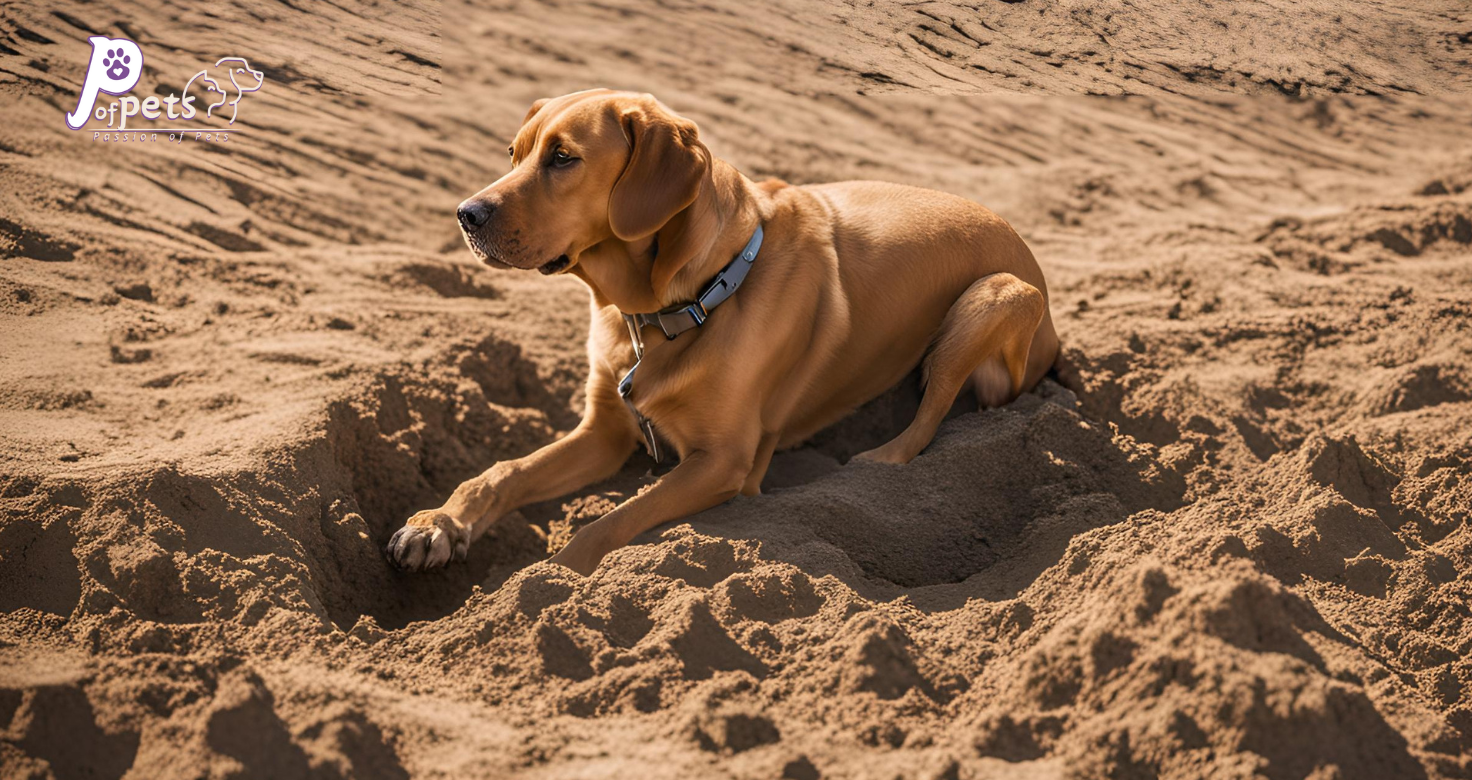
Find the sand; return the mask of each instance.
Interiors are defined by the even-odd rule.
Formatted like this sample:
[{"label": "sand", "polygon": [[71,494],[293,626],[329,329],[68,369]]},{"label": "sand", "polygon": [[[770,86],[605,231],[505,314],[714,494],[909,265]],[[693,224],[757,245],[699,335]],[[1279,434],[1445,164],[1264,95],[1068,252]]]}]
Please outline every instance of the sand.
[{"label": "sand", "polygon": [[[0,773],[3,777],[1045,778],[1068,777],[1455,778],[1472,772],[1472,20],[1464,3],[1101,4],[898,2],[227,3],[211,5],[64,1],[0,9]],[[392,571],[379,549],[409,512],[437,504],[460,480],[569,431],[581,407],[587,303],[578,281],[476,268],[454,228],[453,205],[505,171],[505,145],[532,99],[598,85],[649,90],[698,123],[710,148],[751,176],[805,183],[867,177],[931,187],[979,200],[1015,224],[1048,273],[1066,365],[1034,391],[1001,410],[958,409],[925,453],[903,468],[845,462],[900,430],[916,406],[913,380],[775,463],[764,491],[650,532],[585,579],[543,561],[570,533],[654,479],[641,457],[610,482],[508,518],[459,565],[421,576]],[[88,34],[131,37],[149,57],[137,94],[176,90],[205,59],[240,54],[267,74],[227,144],[106,144],[64,127],[84,76]]]}]

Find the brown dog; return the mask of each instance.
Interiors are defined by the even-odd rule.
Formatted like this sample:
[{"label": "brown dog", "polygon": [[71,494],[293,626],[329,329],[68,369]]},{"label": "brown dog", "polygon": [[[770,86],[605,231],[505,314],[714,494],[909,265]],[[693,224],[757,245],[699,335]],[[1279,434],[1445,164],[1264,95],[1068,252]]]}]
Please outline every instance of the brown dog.
[{"label": "brown dog", "polygon": [[692,302],[762,228],[763,240],[743,283],[700,325],[667,340],[660,327],[644,326],[639,333],[647,344],[629,399],[680,463],[656,484],[580,531],[552,560],[587,575],[605,555],[646,530],[719,504],[740,493],[756,495],[775,449],[796,445],[897,383],[924,359],[925,391],[916,418],[900,436],[858,458],[904,464],[925,448],[960,391],[970,384],[984,406],[1003,404],[1038,383],[1059,352],[1042,273],[1026,245],[1006,222],[980,205],[940,192],[872,181],[791,187],[779,180],[756,184],[708,152],[692,122],[674,114],[651,96],[595,89],[534,103],[510,148],[513,170],[462,204],[459,213],[467,244],[488,266],[577,275],[592,293],[586,409],[581,423],[571,434],[521,459],[499,463],[459,487],[442,507],[415,514],[388,544],[389,559],[404,569],[429,569],[459,558],[498,519],[525,504],[551,499],[613,475],[645,438],[639,418],[619,394],[620,381],[637,361],[624,314],[651,313]]}]

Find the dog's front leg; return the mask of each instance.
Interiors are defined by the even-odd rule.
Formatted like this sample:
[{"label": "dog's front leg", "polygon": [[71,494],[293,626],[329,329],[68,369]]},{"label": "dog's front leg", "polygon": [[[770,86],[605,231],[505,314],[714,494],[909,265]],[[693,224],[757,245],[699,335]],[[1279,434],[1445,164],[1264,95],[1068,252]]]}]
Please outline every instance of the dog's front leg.
[{"label": "dog's front leg", "polygon": [[385,550],[390,562],[401,569],[416,570],[436,567],[466,557],[470,543],[484,534],[497,519],[524,505],[554,498],[614,475],[633,451],[637,433],[616,395],[606,399],[596,386],[590,388],[588,413],[582,423],[567,436],[524,457],[496,464],[484,473],[461,484],[442,507],[416,513],[391,538]]},{"label": "dog's front leg", "polygon": [[580,530],[569,543],[551,559],[581,574],[590,575],[606,554],[625,545],[639,534],[665,522],[678,519],[717,505],[733,497],[739,492],[751,470],[755,454],[752,447],[724,451],[695,451],[682,458],[680,464],[650,489],[628,500],[606,515]]}]

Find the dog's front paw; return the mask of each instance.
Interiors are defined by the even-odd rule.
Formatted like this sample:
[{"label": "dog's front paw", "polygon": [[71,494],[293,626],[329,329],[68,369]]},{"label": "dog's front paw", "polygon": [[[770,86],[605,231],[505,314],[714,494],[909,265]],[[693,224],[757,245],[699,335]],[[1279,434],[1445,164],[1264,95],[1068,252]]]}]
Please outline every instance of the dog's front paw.
[{"label": "dog's front paw", "polygon": [[414,515],[390,539],[385,549],[388,560],[399,569],[409,571],[419,571],[444,565],[451,560],[464,560],[467,554],[470,541],[469,529],[444,512],[437,510],[425,510]]}]

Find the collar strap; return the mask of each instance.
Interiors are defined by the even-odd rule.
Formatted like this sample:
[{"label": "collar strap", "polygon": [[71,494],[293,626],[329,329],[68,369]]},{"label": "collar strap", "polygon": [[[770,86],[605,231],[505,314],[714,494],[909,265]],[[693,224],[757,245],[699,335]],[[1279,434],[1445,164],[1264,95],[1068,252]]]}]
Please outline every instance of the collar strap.
[{"label": "collar strap", "polygon": [[632,320],[635,326],[657,325],[670,341],[682,333],[703,324],[712,310],[730,297],[746,278],[763,242],[764,231],[759,223],[753,235],[739,254],[722,269],[702,291],[693,303],[669,308],[655,313],[624,315]]},{"label": "collar strap", "polygon": [[631,399],[634,377],[644,355],[644,344],[641,331],[643,325],[656,324],[669,339],[673,339],[680,334],[703,324],[713,309],[730,297],[746,278],[762,244],[764,232],[759,222],[753,235],[739,254],[728,263],[702,291],[695,302],[648,314],[624,314],[637,360],[619,383],[618,392],[635,418],[645,438],[646,447],[657,464],[664,460],[651,420],[641,413]]}]

